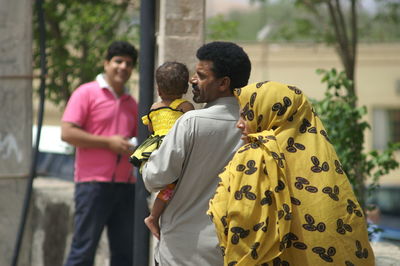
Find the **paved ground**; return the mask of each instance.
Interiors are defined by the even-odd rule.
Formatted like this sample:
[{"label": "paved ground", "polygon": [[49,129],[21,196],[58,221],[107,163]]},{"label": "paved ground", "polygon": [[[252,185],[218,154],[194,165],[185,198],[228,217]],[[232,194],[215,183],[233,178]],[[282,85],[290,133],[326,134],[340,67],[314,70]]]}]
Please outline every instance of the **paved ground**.
[{"label": "paved ground", "polygon": [[372,247],[374,251],[376,259],[376,266],[400,266],[400,241],[392,241],[387,240],[380,242],[372,243]]},{"label": "paved ground", "polygon": [[377,264],[377,266],[400,266],[400,217],[391,215],[381,215],[380,220],[380,225],[384,230],[382,233],[382,237],[383,237],[381,242],[371,243],[374,250]]}]

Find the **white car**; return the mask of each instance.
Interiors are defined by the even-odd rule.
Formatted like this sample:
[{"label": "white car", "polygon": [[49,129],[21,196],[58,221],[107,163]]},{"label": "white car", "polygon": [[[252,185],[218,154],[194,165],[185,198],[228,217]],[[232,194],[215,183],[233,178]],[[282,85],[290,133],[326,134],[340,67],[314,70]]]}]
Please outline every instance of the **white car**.
[{"label": "white car", "polygon": [[[39,144],[39,153],[37,163],[37,176],[44,176],[60,178],[66,180],[73,181],[74,165],[74,147],[67,143],[61,140],[61,126],[42,125],[41,134]],[[32,142],[35,146],[37,128],[35,124],[32,129]]]}]

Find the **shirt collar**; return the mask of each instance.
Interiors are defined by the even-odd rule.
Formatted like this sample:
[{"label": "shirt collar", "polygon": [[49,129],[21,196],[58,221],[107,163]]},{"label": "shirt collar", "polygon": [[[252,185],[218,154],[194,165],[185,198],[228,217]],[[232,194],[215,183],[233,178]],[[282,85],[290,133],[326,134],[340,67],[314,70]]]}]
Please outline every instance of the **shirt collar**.
[{"label": "shirt collar", "polygon": [[[98,74],[96,77],[96,81],[97,81],[100,87],[100,88],[109,90],[117,99],[118,97],[118,96],[115,92],[113,88],[108,84],[105,78],[103,72],[102,74]],[[129,91],[127,87],[124,87],[124,93],[127,94],[129,93]]]},{"label": "shirt collar", "polygon": [[238,105],[237,99],[233,96],[229,96],[225,97],[222,97],[218,98],[215,100],[206,104],[204,107],[205,108],[207,108],[216,105]]}]

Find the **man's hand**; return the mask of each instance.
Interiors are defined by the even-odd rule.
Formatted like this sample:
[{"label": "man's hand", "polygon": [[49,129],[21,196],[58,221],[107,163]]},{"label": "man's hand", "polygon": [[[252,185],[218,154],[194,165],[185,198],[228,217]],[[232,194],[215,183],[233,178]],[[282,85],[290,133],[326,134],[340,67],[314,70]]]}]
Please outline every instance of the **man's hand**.
[{"label": "man's hand", "polygon": [[118,154],[125,154],[130,155],[135,148],[129,141],[129,140],[120,135],[108,136],[100,136],[91,134],[85,131],[78,126],[72,123],[66,122],[62,122],[62,134],[61,139],[76,147],[87,148],[105,148],[109,149]]},{"label": "man's hand", "polygon": [[115,135],[110,137],[109,138],[109,146],[108,144],[109,149],[110,149],[116,153],[121,154],[131,155],[133,148],[135,147],[129,142],[130,141],[119,135]]}]

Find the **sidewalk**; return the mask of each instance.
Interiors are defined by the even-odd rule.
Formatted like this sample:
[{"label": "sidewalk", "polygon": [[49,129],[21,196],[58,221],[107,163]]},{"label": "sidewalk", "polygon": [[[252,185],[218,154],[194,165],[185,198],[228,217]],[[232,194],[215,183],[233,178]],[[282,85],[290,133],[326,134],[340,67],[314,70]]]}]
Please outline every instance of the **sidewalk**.
[{"label": "sidewalk", "polygon": [[384,240],[379,242],[371,243],[372,247],[373,248],[376,260],[376,266],[400,266],[400,241],[398,241]]},{"label": "sidewalk", "polygon": [[381,214],[379,218],[379,224],[378,226],[384,230],[381,234],[381,240],[378,242],[372,242],[371,244],[375,254],[376,260],[376,266],[400,266],[400,217],[398,216],[389,215]]}]

